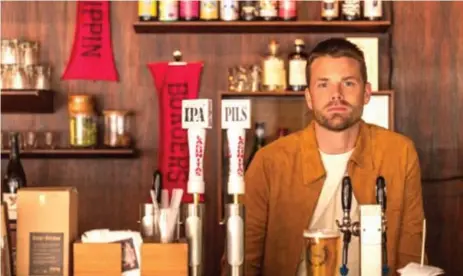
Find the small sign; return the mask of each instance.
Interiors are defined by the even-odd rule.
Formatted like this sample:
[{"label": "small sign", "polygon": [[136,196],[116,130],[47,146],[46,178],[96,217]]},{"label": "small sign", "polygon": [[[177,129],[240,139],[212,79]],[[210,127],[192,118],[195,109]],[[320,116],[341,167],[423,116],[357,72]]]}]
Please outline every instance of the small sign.
[{"label": "small sign", "polygon": [[182,129],[195,128],[212,128],[212,101],[209,99],[189,99],[187,100],[182,100]]},{"label": "small sign", "polygon": [[221,101],[222,105],[221,111],[222,125],[223,129],[235,128],[246,129],[251,129],[251,105],[250,100],[241,99],[237,100],[226,99]]}]

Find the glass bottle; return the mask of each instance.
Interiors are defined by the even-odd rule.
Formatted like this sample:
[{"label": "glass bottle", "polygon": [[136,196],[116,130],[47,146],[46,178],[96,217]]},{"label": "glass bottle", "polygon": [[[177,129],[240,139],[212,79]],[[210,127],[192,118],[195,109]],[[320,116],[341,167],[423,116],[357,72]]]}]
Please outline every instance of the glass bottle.
[{"label": "glass bottle", "polygon": [[219,1],[217,0],[201,0],[200,5],[200,19],[203,20],[207,21],[218,20],[219,18]]},{"label": "glass bottle", "polygon": [[157,1],[155,0],[139,0],[138,3],[138,12],[139,20],[142,21],[153,21],[157,20],[158,16],[157,11],[158,13],[157,5]]},{"label": "glass bottle", "polygon": [[6,172],[3,179],[2,188],[2,200],[6,203],[7,207],[9,220],[12,222],[16,221],[17,215],[16,203],[17,195],[18,190],[22,188],[27,186],[27,182],[25,173],[21,162],[20,157],[19,133],[16,132],[11,134],[10,139],[10,144],[11,148],[9,160],[6,168]]},{"label": "glass bottle", "polygon": [[339,0],[323,0],[321,4],[321,16],[322,20],[328,21],[335,20],[339,19]]},{"label": "glass bottle", "polygon": [[244,21],[253,21],[257,20],[258,16],[257,1],[253,1],[246,0],[242,1],[238,1],[240,2],[240,19]]},{"label": "glass bottle", "polygon": [[383,15],[382,8],[382,1],[380,0],[365,0],[364,3],[363,12],[363,16],[365,19],[372,20],[381,20]]},{"label": "glass bottle", "polygon": [[220,3],[220,19],[223,21],[235,21],[239,19],[239,1],[235,0],[221,0]]},{"label": "glass bottle", "polygon": [[289,129],[287,128],[279,128],[278,131],[277,137],[280,138],[281,138],[289,134]]},{"label": "glass bottle", "polygon": [[262,67],[263,71],[262,76],[262,91],[284,91],[286,88],[286,77],[284,60],[279,56],[279,43],[272,39],[268,46],[269,51],[268,55],[264,57]]},{"label": "glass bottle", "polygon": [[199,6],[200,1],[198,0],[180,0],[179,5],[180,16],[180,20],[187,21],[192,21],[199,20],[199,16],[200,4]]},{"label": "glass bottle", "polygon": [[267,21],[276,20],[278,19],[278,1],[276,0],[260,0],[259,3],[258,9],[260,18]]},{"label": "glass bottle", "polygon": [[159,21],[178,21],[179,19],[179,15],[178,4],[177,0],[160,0],[159,3]]},{"label": "glass bottle", "polygon": [[286,21],[292,21],[297,20],[297,1],[295,0],[279,0],[279,4],[278,15],[279,19]]},{"label": "glass bottle", "polygon": [[306,72],[307,62],[308,55],[305,52],[305,45],[303,39],[295,39],[294,44],[295,50],[290,54],[288,58],[289,66],[289,90],[294,91],[304,91],[307,87],[307,76]]},{"label": "glass bottle", "polygon": [[344,0],[343,4],[342,5],[342,11],[343,19],[349,21],[360,20],[361,14],[361,4],[360,0]]},{"label": "glass bottle", "polygon": [[249,158],[248,159],[246,166],[246,170],[247,170],[253,159],[258,150],[264,147],[266,143],[265,138],[265,123],[263,122],[256,122],[255,125],[255,138],[252,150]]}]

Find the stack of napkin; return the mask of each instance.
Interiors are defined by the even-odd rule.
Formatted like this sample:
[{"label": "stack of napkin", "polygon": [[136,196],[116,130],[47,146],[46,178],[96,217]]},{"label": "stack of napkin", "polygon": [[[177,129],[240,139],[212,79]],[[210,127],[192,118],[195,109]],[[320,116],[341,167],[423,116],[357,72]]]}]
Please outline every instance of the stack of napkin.
[{"label": "stack of napkin", "polygon": [[444,271],[441,269],[437,267],[429,266],[425,265],[421,266],[420,264],[416,263],[409,263],[408,265],[403,268],[398,270],[399,273],[403,276],[432,276],[443,275]]}]

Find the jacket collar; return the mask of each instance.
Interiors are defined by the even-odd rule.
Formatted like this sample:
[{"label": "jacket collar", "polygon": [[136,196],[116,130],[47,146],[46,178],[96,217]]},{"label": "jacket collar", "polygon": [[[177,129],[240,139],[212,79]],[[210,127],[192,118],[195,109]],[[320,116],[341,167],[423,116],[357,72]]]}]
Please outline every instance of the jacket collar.
[{"label": "jacket collar", "polygon": [[[301,147],[302,161],[305,169],[303,170],[304,184],[309,184],[314,182],[325,176],[326,172],[323,165],[319,151],[315,133],[315,123],[313,119],[312,122],[303,130]],[[351,156],[350,160],[359,167],[366,170],[373,170],[374,168],[372,149],[371,133],[368,125],[361,119],[360,124],[359,133],[356,142],[354,151]]]}]

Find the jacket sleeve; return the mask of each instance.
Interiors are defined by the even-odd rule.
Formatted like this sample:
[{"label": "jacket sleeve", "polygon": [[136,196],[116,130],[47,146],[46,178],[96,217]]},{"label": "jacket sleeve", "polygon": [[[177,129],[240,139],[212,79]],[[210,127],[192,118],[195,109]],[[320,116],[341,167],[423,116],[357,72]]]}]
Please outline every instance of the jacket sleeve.
[{"label": "jacket sleeve", "polygon": [[397,260],[397,269],[405,267],[408,263],[413,262],[420,263],[421,250],[421,246],[423,231],[422,231],[424,215],[422,195],[421,171],[418,156],[415,148],[412,143],[407,149],[406,154],[407,158],[406,167],[406,177],[404,191],[404,195],[403,214],[400,229]]},{"label": "jacket sleeve", "polygon": [[266,172],[265,160],[261,151],[256,154],[245,175],[245,182],[246,188],[244,198],[246,218],[245,225],[245,275],[248,276],[261,275],[263,272],[263,262],[264,256],[266,232],[267,228],[269,191],[269,182],[268,175]]}]

